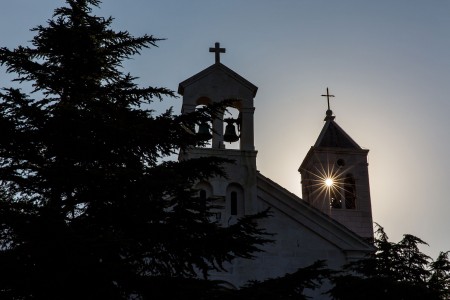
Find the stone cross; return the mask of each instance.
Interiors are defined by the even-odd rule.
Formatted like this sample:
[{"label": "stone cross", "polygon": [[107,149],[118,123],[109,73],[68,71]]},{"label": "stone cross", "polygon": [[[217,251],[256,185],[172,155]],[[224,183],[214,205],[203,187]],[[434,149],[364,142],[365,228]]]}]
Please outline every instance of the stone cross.
[{"label": "stone cross", "polygon": [[225,53],[226,51],[226,49],[224,48],[220,48],[220,43],[216,42],[214,48],[209,48],[209,52],[215,52],[215,62],[216,64],[220,63],[220,53]]},{"label": "stone cross", "polygon": [[327,97],[328,110],[330,110],[330,105],[329,98],[331,97],[335,97],[334,95],[330,95],[329,92],[328,86],[327,88],[327,94],[325,95],[320,95],[326,97]]}]

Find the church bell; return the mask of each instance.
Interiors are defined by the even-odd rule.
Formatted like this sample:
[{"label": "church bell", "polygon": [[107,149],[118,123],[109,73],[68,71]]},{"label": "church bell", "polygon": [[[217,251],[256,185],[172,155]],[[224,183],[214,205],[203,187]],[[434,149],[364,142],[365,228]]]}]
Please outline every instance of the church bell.
[{"label": "church bell", "polygon": [[230,143],[235,142],[239,140],[239,136],[236,133],[236,129],[233,122],[235,121],[232,119],[226,119],[227,124],[225,130],[225,132],[223,138],[225,142],[229,142]]},{"label": "church bell", "polygon": [[198,129],[197,136],[202,140],[207,141],[205,140],[209,140],[213,137],[212,136],[209,130],[209,126],[208,123],[204,122],[200,124]]}]

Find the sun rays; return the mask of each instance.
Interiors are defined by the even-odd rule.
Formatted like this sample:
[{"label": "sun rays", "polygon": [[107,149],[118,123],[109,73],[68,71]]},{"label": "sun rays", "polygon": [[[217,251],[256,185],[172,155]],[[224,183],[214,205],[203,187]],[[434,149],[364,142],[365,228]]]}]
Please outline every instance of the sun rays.
[{"label": "sun rays", "polygon": [[354,180],[349,172],[351,168],[345,166],[345,162],[341,159],[331,161],[328,157],[325,163],[318,159],[315,162],[313,167],[308,170],[307,188],[309,201],[316,207],[319,201],[323,203],[330,208],[355,208],[355,204],[354,197],[355,193],[354,186]]}]

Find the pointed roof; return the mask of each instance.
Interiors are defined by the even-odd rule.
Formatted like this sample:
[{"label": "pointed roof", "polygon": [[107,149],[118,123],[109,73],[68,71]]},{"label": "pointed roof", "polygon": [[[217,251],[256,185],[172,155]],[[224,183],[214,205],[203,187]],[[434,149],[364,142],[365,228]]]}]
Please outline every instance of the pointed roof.
[{"label": "pointed roof", "polygon": [[335,121],[334,120],[335,117],[332,114],[331,110],[327,110],[326,116],[324,120],[326,121],[318,138],[313,147],[324,147],[356,149],[362,149]]}]

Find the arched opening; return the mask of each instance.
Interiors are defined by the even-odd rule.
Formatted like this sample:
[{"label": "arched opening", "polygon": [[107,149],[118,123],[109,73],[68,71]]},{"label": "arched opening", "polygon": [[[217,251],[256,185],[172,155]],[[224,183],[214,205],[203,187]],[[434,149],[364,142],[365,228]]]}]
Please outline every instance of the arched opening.
[{"label": "arched opening", "polygon": [[238,212],[238,204],[237,193],[236,191],[232,191],[230,195],[230,214],[234,216],[236,216]]},{"label": "arched opening", "polygon": [[234,183],[232,183],[227,187],[226,206],[227,213],[231,216],[229,217],[236,217],[244,215],[244,208],[245,206],[244,191],[240,184]]},{"label": "arched opening", "polygon": [[238,109],[230,106],[226,108],[223,117],[223,126],[224,128],[223,133],[223,137],[225,148],[232,149],[240,149],[240,141],[239,143],[240,138],[241,122],[240,113]]},{"label": "arched opening", "polygon": [[214,195],[212,186],[208,181],[203,181],[198,183],[195,187],[198,191],[198,196],[200,200],[201,208],[205,213],[208,208],[208,212],[210,221],[215,222],[221,222],[223,212],[223,208],[225,204],[225,197],[219,197]]},{"label": "arched opening", "polygon": [[198,192],[198,196],[200,200],[204,205],[205,208],[206,206],[206,204],[209,198],[211,198],[212,194],[213,194],[212,187],[208,182],[204,181],[200,182],[195,186],[195,187]]},{"label": "arched opening", "polygon": [[[195,126],[195,134],[199,137],[204,141],[206,142],[205,147],[209,148],[212,147],[212,136],[213,138],[212,131],[212,121],[207,121],[209,122],[204,122]],[[198,102],[202,104],[196,106],[196,111],[200,109],[201,109],[207,105],[207,100],[209,99],[204,98],[200,98]]]}]

